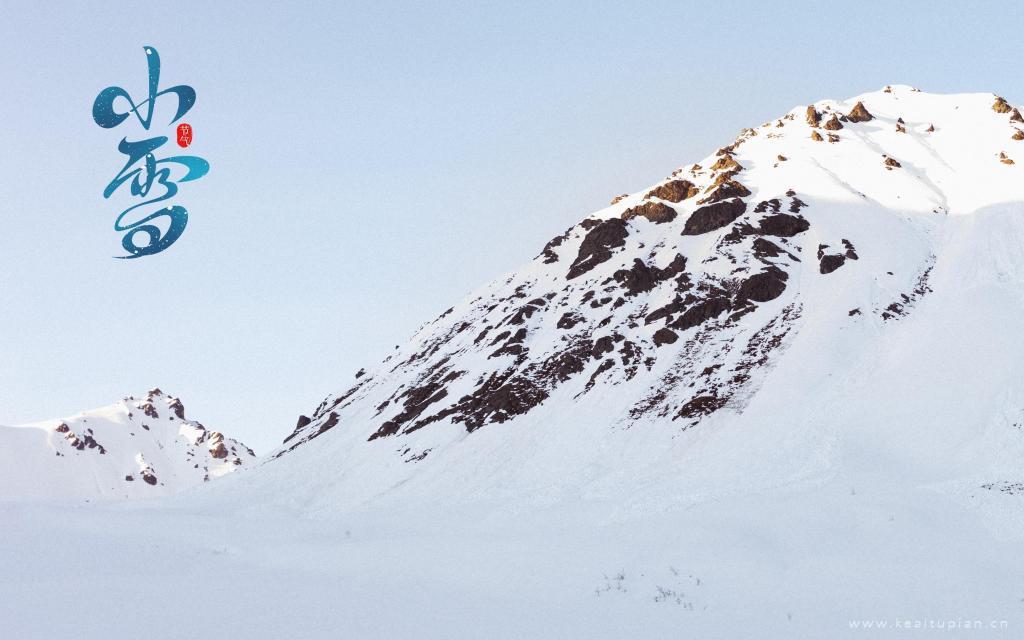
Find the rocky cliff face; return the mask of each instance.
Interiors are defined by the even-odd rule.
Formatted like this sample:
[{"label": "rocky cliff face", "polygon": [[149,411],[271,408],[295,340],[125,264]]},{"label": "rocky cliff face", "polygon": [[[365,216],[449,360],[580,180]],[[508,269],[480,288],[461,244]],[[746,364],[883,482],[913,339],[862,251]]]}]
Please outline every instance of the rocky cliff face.
[{"label": "rocky cliff face", "polygon": [[74,499],[150,497],[172,493],[215,479],[255,460],[255,454],[241,443],[186,417],[183,401],[154,388],[142,397],[130,396],[113,405],[62,419],[15,427],[0,427],[0,499],[18,500],[32,498]]},{"label": "rocky cliff face", "polygon": [[[931,95],[901,85],[842,101],[822,100],[741,132],[738,138],[697,162],[684,165],[655,185],[622,197],[549,241],[534,260],[510,277],[490,283],[422,328],[406,345],[301,418],[274,458],[329,440],[341,467],[357,468],[364,457],[390,456],[411,468],[437,457],[482,429],[525,430],[533,441],[582,421],[593,438],[611,430],[655,430],[670,439],[707,421],[744,415],[795,340],[815,340],[821,357],[854,333],[867,345],[883,339],[889,325],[907,318],[933,291],[932,275],[938,261],[957,252],[946,242],[949,228],[993,207],[1024,202],[1024,175],[1012,163],[1020,138],[1013,106],[991,94]],[[409,470],[388,477],[409,477]]]}]

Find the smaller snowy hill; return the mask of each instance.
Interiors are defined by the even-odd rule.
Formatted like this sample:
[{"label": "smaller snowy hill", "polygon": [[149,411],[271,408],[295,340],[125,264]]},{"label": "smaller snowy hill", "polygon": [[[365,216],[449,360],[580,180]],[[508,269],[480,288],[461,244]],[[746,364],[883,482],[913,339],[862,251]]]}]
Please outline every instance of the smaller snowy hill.
[{"label": "smaller snowy hill", "polygon": [[114,404],[66,418],[10,427],[0,425],[0,500],[69,499],[118,499],[161,496],[174,493],[224,475],[255,459],[254,452],[242,444],[185,417],[185,409],[180,399],[163,393],[160,389],[152,389],[143,398],[127,397]]}]

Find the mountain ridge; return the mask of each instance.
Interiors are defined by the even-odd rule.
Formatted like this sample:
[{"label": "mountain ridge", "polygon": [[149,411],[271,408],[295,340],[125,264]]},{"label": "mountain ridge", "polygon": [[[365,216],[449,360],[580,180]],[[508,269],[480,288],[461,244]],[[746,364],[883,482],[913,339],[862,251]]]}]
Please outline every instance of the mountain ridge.
[{"label": "mountain ridge", "polygon": [[[800,212],[807,204],[793,188],[773,187],[777,197],[766,198],[766,186],[759,187],[757,200],[743,181],[752,171],[738,162],[741,146],[756,138],[784,137],[772,129],[808,129],[799,133],[811,137],[824,131],[838,140],[824,144],[843,147],[843,136],[865,137],[855,128],[862,123],[879,122],[864,105],[864,100],[877,103],[883,94],[912,103],[915,90],[908,87],[892,87],[842,102],[828,100],[806,107],[806,127],[800,120],[802,106],[756,129],[745,129],[736,141],[688,168],[677,169],[664,181],[630,196],[616,198],[613,205],[592,215],[546,245],[539,257],[544,264],[570,263],[565,279],[570,282],[609,260],[630,234],[630,222],[642,218],[656,225],[674,222],[687,201],[696,203],[685,222],[682,235],[703,235],[732,224],[719,249],[757,235],[749,251],[768,267],[739,284],[739,304],[727,305],[723,297],[705,299],[701,305],[691,307],[665,327],[661,340],[675,342],[676,330],[694,327],[730,308],[737,313],[749,312],[743,301],[766,302],[776,298],[785,288],[786,271],[778,268],[780,257],[799,262],[789,239],[806,231],[809,225]],[[611,274],[629,298],[685,273],[686,257],[678,253],[673,256],[660,256],[663,267],[634,257],[634,263]],[[858,260],[856,248],[848,238],[835,238],[830,244],[819,244],[816,257],[822,274],[833,272],[849,260]],[[893,117],[889,107],[881,118],[889,122],[894,135],[912,136],[937,135],[932,121],[919,120],[908,125],[902,116]],[[502,347],[495,352],[514,356],[526,349],[522,327],[496,341],[483,332],[476,337]],[[548,302],[540,295],[514,310],[503,326],[517,327]],[[430,391],[444,382],[433,380],[413,394],[406,408],[419,416],[419,404],[435,402]],[[390,436],[413,416],[400,414],[374,431],[373,438]],[[877,162],[884,171],[912,170],[879,149]],[[1021,119],[1018,111],[994,95],[993,114],[1008,113],[1009,124]],[[682,310],[669,304],[645,317],[646,323]],[[560,248],[574,230],[578,249],[575,259]],[[773,167],[805,161],[800,155],[788,157],[779,152],[773,160]],[[929,210],[950,212],[947,197],[937,197]],[[894,300],[883,313],[896,314],[903,303]],[[573,316],[566,314],[558,320],[564,328],[572,328]],[[764,213],[756,227],[747,221],[751,214]],[[1006,129],[1008,147],[1017,128],[1011,124]],[[844,182],[843,186],[865,200],[865,193]],[[330,430],[331,417],[320,422],[318,429]],[[584,298],[581,302],[602,305],[612,302]],[[478,421],[463,415],[470,431]],[[908,290],[923,292],[926,284],[922,282]],[[623,292],[615,291],[615,304],[621,304]],[[1000,163],[1012,160],[1001,151]],[[719,254],[735,262],[736,255]],[[319,419],[325,403],[313,415]],[[927,268],[921,270],[920,277],[926,280]],[[523,398],[529,400],[530,391],[524,389]],[[415,353],[405,364],[418,360]],[[753,171],[765,172],[755,165]]]},{"label": "mountain ridge", "polygon": [[0,498],[18,500],[34,498],[70,499],[150,498],[175,493],[223,476],[256,459],[254,452],[239,442],[186,417],[184,405],[180,399],[153,388],[143,397],[127,396],[117,403],[64,418],[0,427]]}]

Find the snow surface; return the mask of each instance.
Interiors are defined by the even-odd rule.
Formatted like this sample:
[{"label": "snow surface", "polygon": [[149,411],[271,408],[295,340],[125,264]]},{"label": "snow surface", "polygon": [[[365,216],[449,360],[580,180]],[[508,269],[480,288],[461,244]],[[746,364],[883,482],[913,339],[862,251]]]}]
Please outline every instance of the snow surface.
[{"label": "snow surface", "polygon": [[[453,638],[727,638],[1022,637],[1024,624],[1024,348],[1019,322],[1024,306],[1024,168],[1000,160],[1019,155],[1009,114],[992,111],[992,94],[932,95],[901,86],[844,100],[815,103],[825,118],[863,101],[875,120],[844,124],[838,143],[812,141],[804,110],[744,133],[734,155],[752,203],[795,190],[810,228],[779,244],[795,258],[774,260],[789,275],[785,292],[732,323],[715,321],[685,330],[673,345],[651,346],[652,326],[626,322],[632,300],[611,321],[656,360],[630,380],[618,370],[585,393],[596,360],[526,413],[472,431],[447,420],[368,441],[394,409],[378,410],[382,401],[421,382],[431,362],[394,367],[432,344],[470,374],[452,384],[449,400],[469,392],[478,376],[510,362],[470,346],[474,335],[505,310],[512,291],[555,292],[558,305],[529,319],[530,354],[550,354],[561,342],[553,324],[565,310],[578,310],[595,324],[609,314],[579,304],[579,297],[638,256],[664,268],[679,251],[696,278],[724,278],[761,267],[720,250],[721,233],[680,236],[693,201],[675,205],[681,216],[663,225],[634,218],[624,247],[580,282],[564,278],[585,234],[571,229],[553,264],[538,260],[472,294],[366,375],[355,393],[329,397],[308,426],[263,463],[196,490],[153,502],[0,502],[0,629],[13,638],[183,637],[221,633],[248,638]],[[649,413],[633,419],[628,411],[686,357],[695,369],[737,360],[736,347],[790,309],[799,309],[777,349],[739,386],[716,381],[731,394],[727,405],[692,422]],[[818,245],[836,249],[846,238],[859,255],[828,275],[818,272]],[[593,215],[612,219],[643,200],[647,189]],[[685,396],[702,379],[688,373],[672,394]],[[475,326],[466,340],[451,331],[466,318]],[[12,461],[4,460],[4,484],[19,482]],[[656,288],[644,302],[651,309],[670,296]],[[5,501],[32,490],[30,482],[3,493]],[[24,450],[47,435],[18,434]],[[700,161],[705,185],[715,154]],[[886,169],[883,153],[902,167]]]}]

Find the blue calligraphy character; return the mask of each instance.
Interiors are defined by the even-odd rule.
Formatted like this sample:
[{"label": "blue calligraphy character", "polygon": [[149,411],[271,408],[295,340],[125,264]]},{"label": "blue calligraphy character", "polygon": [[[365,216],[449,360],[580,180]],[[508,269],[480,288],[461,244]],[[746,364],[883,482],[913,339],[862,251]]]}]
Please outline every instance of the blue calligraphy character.
[{"label": "blue calligraphy character", "polygon": [[[178,193],[177,183],[200,179],[210,170],[206,160],[196,156],[175,156],[158,160],[153,153],[167,141],[167,136],[157,136],[131,143],[124,137],[117,149],[129,158],[121,171],[107,186],[103,194],[108,199],[124,182],[129,182],[130,194],[148,199],[126,209],[117,217],[114,227],[117,232],[125,232],[121,245],[131,254],[119,258],[135,258],[160,252],[175,242],[183,232],[188,220],[187,210],[180,206],[168,206],[138,220],[125,222],[127,215],[139,207],[167,200]],[[148,98],[136,104],[124,88],[113,86],[102,90],[93,102],[93,120],[103,128],[115,128],[133,113],[145,129],[149,130],[152,123],[156,98],[168,94],[174,94],[178,99],[177,109],[171,125],[186,114],[195,103],[196,95],[191,86],[181,85],[161,90],[159,86],[160,64],[159,54],[153,47],[146,46],[148,70]],[[117,98],[124,98],[130,107],[127,111],[119,112],[113,104]],[[152,222],[163,217],[169,219],[168,229],[164,231]],[[176,179],[172,178],[171,166],[185,169],[184,175]],[[135,240],[138,233],[143,233],[147,236],[145,244],[138,244]],[[161,192],[150,193],[154,187],[162,188]]]}]

